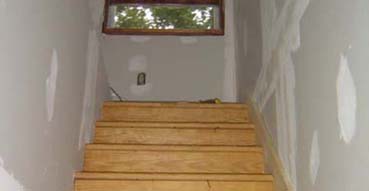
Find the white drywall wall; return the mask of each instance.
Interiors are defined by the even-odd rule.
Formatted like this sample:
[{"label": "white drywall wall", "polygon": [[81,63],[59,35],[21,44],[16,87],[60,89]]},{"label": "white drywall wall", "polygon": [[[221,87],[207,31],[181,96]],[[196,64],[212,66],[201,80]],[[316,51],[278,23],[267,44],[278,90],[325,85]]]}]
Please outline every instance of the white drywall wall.
[{"label": "white drywall wall", "polygon": [[87,55],[86,54],[87,62],[84,94],[83,109],[83,113],[80,127],[79,140],[79,148],[81,149],[86,143],[90,143],[92,139],[96,120],[100,117],[100,111],[104,101],[110,98],[110,92],[109,85],[105,68],[103,61],[101,46],[102,34],[100,30],[102,26],[104,6],[104,1],[100,0],[89,0],[88,3],[91,20],[91,24],[90,29],[88,34],[88,38]]},{"label": "white drywall wall", "polygon": [[256,81],[259,73],[261,69],[261,56],[262,48],[260,12],[260,4],[259,0],[234,0],[234,14],[235,24],[234,26],[236,42],[235,40],[236,54],[235,55],[236,68],[238,100],[242,102],[246,101],[247,98],[251,97],[255,88]]},{"label": "white drywall wall", "polygon": [[[2,191],[60,191],[73,190],[73,173],[81,168],[82,154],[78,147],[79,129],[82,117],[82,113],[86,76],[86,57],[89,31],[93,28],[89,13],[88,1],[62,0],[34,0],[30,1],[14,0],[0,0],[0,85],[2,89],[0,96],[0,187]],[[103,82],[98,82],[98,90],[103,89]],[[99,70],[98,74],[102,80],[103,70]],[[101,101],[103,96],[99,93],[96,99]]]},{"label": "white drywall wall", "polygon": [[365,0],[348,1],[344,0],[305,0],[301,1],[285,0],[261,0],[263,44],[263,66],[254,95],[254,100],[264,115],[269,131],[273,137],[275,144],[286,171],[295,190],[302,191],[320,191],[333,190],[337,191],[358,190],[366,190],[369,186],[368,178],[369,158],[368,144],[369,122],[369,89],[367,83],[369,79],[367,74],[369,70],[369,34],[369,1]]},{"label": "white drywall wall", "polygon": [[[227,13],[226,27],[228,27],[226,36],[188,37],[162,36],[113,36],[105,35],[103,42],[104,61],[106,65],[110,83],[115,90],[122,96],[130,100],[169,101],[188,100],[197,101],[201,99],[217,98],[221,98],[226,101],[236,101],[235,74],[234,38],[233,33],[232,6],[232,1],[227,1],[226,9],[232,11]],[[136,86],[137,74],[141,72],[147,72],[147,86]]]},{"label": "white drywall wall", "polygon": [[[309,0],[297,1],[290,0],[278,1],[273,0],[271,1],[264,0],[260,2],[261,4],[261,16],[263,45],[262,60],[262,69],[258,79],[254,95],[254,100],[257,104],[259,108],[266,116],[267,127],[275,142],[276,148],[285,168],[286,173],[289,174],[289,183],[295,188],[297,184],[296,160],[297,150],[297,134],[295,104],[295,73],[294,64],[292,58],[292,54],[299,49],[300,45],[300,21],[309,3]],[[271,114],[270,111],[265,111],[271,107],[267,107],[270,103],[275,104],[275,114]]]}]

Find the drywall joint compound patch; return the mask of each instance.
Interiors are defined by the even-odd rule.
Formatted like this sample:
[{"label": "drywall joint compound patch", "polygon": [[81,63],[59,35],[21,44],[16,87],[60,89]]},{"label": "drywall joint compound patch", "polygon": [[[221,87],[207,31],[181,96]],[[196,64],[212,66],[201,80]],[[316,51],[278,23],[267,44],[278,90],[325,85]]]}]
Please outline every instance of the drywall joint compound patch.
[{"label": "drywall joint compound patch", "polygon": [[15,179],[13,175],[9,173],[3,168],[4,164],[4,161],[0,158],[0,190],[3,191],[23,191],[25,190],[23,186]]},{"label": "drywall joint compound patch", "polygon": [[350,144],[356,132],[356,122],[357,102],[356,89],[353,77],[350,70],[347,55],[341,54],[340,58],[340,62],[339,71],[337,79],[337,90],[338,112],[338,119],[340,127],[341,132],[340,133],[341,138],[346,144]]},{"label": "drywall joint compound patch", "polygon": [[195,44],[198,43],[198,38],[194,37],[179,37],[180,40],[182,44],[189,45]]},{"label": "drywall joint compound patch", "polygon": [[146,36],[133,36],[129,37],[132,42],[141,43],[145,43],[151,40],[153,38]]},{"label": "drywall joint compound patch", "polygon": [[247,57],[248,53],[248,39],[249,41],[248,36],[248,24],[247,19],[245,19],[243,25],[243,38],[244,56]]},{"label": "drywall joint compound patch", "polygon": [[144,96],[148,93],[152,91],[153,87],[154,86],[150,83],[146,83],[148,84],[141,86],[137,86],[137,84],[132,84],[130,87],[130,91],[133,95],[138,96]]},{"label": "drywall joint compound patch", "polygon": [[53,49],[52,54],[50,69],[49,74],[46,81],[46,98],[47,114],[47,118],[49,122],[51,122],[53,118],[54,112],[55,98],[57,81],[58,71],[58,54],[56,50],[57,49]]},{"label": "drywall joint compound patch", "polygon": [[310,3],[310,0],[287,0],[283,1],[283,5],[277,8],[275,0],[261,0],[261,4],[263,44],[263,59],[262,68],[259,76],[257,82],[253,97],[260,111],[264,109],[269,100],[275,97],[276,101],[276,105],[277,125],[276,123],[279,156],[282,160],[283,166],[288,177],[288,183],[293,187],[292,190],[296,190],[297,180],[296,164],[297,144],[297,137],[295,89],[295,81],[296,79],[294,65],[292,57],[292,53],[297,52],[301,45],[300,38],[300,23]]},{"label": "drywall joint compound patch", "polygon": [[147,71],[148,61],[147,57],[144,55],[137,55],[133,57],[129,60],[128,70],[131,72],[143,72]]},{"label": "drywall joint compound patch", "polygon": [[310,157],[310,174],[311,180],[313,185],[315,185],[317,178],[320,166],[320,152],[318,132],[316,131],[314,131],[311,148]]}]

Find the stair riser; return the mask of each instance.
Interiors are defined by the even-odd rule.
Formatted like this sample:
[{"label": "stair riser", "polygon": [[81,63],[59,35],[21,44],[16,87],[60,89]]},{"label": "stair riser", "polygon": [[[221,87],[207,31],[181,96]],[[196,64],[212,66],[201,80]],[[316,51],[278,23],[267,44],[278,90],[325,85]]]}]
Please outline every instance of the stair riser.
[{"label": "stair riser", "polygon": [[77,180],[75,183],[76,187],[75,191],[127,191],[247,191],[273,191],[273,182],[233,182],[211,181],[125,181],[121,180],[121,181],[87,180]]},{"label": "stair riser", "polygon": [[103,110],[102,121],[125,121],[158,122],[214,122],[212,123],[221,122],[228,122],[232,123],[243,122],[248,122],[247,109],[239,108],[208,108],[186,107],[180,108],[182,107],[135,107],[113,106],[104,106]]},{"label": "stair riser", "polygon": [[124,172],[147,173],[264,173],[264,168],[263,156],[262,152],[205,152],[183,151],[131,151],[109,150],[87,150],[85,154],[85,163],[84,170],[92,172]]},{"label": "stair riser", "polygon": [[95,139],[94,143],[105,144],[154,144],[163,145],[167,144],[182,145],[214,145],[241,146],[256,145],[256,138],[255,131],[251,129],[239,130],[210,129],[164,129],[142,128],[96,128]]}]

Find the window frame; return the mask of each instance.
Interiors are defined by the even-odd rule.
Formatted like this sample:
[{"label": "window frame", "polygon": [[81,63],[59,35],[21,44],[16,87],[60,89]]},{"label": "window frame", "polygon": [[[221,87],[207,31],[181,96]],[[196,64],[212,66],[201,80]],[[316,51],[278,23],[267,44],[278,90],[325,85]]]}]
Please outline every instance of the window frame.
[{"label": "window frame", "polygon": [[[103,27],[102,32],[109,35],[160,35],[183,36],[224,36],[225,32],[225,9],[224,0],[105,0],[104,17]],[[219,23],[220,29],[134,29],[112,28],[108,28],[109,9],[110,5],[115,3],[116,4],[122,3],[133,4],[169,4],[192,5],[210,5],[210,4],[219,6]]]}]

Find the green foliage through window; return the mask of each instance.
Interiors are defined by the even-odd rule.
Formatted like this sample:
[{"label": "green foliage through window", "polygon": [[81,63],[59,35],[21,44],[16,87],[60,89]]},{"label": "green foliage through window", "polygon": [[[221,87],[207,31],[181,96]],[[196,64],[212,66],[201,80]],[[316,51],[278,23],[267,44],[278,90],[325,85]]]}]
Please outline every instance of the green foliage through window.
[{"label": "green foliage through window", "polygon": [[218,28],[217,11],[217,7],[210,5],[144,5],[124,4],[110,5],[109,15],[111,17],[108,24],[109,28],[134,29],[214,29]]}]

